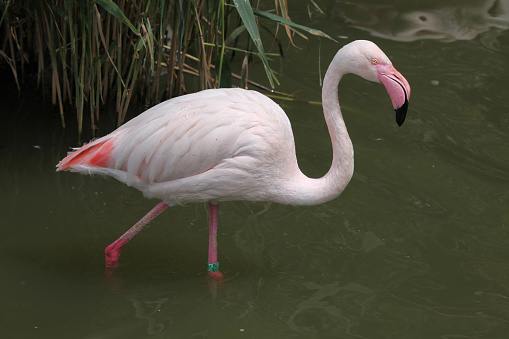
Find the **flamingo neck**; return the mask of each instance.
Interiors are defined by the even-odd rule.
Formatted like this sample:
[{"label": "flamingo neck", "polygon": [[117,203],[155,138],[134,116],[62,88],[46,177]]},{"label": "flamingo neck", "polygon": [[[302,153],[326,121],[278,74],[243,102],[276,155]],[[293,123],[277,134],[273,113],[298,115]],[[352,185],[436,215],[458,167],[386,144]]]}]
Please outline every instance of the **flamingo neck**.
[{"label": "flamingo neck", "polygon": [[348,73],[343,68],[341,50],[335,57],[325,76],[322,92],[322,103],[325,117],[332,143],[333,153],[333,159],[331,168],[324,177],[326,184],[336,188],[335,194],[338,195],[342,192],[349,182],[353,175],[354,167],[354,152],[352,143],[348,133],[344,119],[340,108],[338,96],[338,85],[344,74]]},{"label": "flamingo neck", "polygon": [[347,131],[340,107],[338,97],[338,86],[340,81],[344,74],[349,73],[345,68],[342,62],[341,50],[340,50],[329,67],[326,73],[323,84],[322,93],[322,103],[324,115],[332,143],[333,153],[333,158],[331,167],[327,173],[322,178],[316,179],[309,178],[299,171],[299,177],[294,186],[294,191],[292,204],[299,205],[313,205],[322,203],[333,199],[342,193],[352,177],[354,166],[353,146]]}]

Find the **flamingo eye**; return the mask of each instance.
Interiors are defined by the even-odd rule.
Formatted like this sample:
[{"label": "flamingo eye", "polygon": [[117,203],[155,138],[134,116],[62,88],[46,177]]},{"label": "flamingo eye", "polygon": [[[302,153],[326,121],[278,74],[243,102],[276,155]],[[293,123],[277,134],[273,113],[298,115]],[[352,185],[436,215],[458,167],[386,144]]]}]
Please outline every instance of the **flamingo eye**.
[{"label": "flamingo eye", "polygon": [[376,59],[371,59],[371,63],[374,65],[378,64],[379,61]]}]

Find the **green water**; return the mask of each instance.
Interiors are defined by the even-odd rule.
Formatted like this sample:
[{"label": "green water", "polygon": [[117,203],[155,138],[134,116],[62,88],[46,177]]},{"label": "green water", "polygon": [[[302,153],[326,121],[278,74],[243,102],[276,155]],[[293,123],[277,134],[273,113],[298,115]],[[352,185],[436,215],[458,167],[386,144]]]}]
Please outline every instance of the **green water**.
[{"label": "green water", "polygon": [[[144,199],[139,192],[111,179],[56,172],[54,166],[78,140],[73,126],[62,132],[55,112],[40,96],[3,89],[0,122],[0,186],[2,190],[0,241],[0,338],[302,338],[506,338],[509,331],[509,62],[509,31],[503,28],[507,1],[475,2],[464,1],[418,2],[378,9],[364,1],[364,8],[347,7],[340,1],[322,4],[328,15],[308,17],[305,5],[292,7],[292,20],[324,30],[339,41],[297,40],[302,49],[286,48],[280,71],[281,91],[296,94],[304,100],[320,100],[319,59],[323,71],[341,45],[355,39],[369,39],[380,45],[413,88],[406,122],[401,128],[396,126],[392,106],[383,86],[350,75],[341,81],[339,97],[355,150],[355,175],[342,196],[318,207],[299,207],[247,202],[222,203],[219,216],[219,258],[226,281],[214,289],[205,275],[208,230],[207,209],[204,204],[170,208],[124,248],[118,269],[110,276],[104,269],[104,248],[158,203]],[[300,166],[308,176],[322,176],[331,164],[331,147],[320,106],[278,101],[292,120]],[[394,16],[394,20],[373,25],[378,31],[356,28],[351,21],[373,22],[372,13]],[[414,35],[407,17],[426,22],[427,28]],[[113,113],[105,113],[99,134],[107,133]],[[264,83],[264,72],[255,64],[249,76]],[[430,33],[430,25],[447,32],[447,42]],[[478,34],[464,34],[478,27]]]}]

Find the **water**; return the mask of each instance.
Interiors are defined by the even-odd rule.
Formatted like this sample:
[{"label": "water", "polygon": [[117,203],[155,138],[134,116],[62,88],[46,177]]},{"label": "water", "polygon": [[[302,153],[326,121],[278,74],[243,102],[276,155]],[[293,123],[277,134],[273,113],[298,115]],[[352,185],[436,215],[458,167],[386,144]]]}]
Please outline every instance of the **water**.
[{"label": "water", "polygon": [[[53,111],[37,94],[25,93],[18,101],[16,94],[3,89],[0,142],[0,184],[4,197],[1,205],[0,252],[1,278],[0,334],[2,338],[279,338],[288,337],[333,338],[505,338],[509,330],[509,175],[509,84],[509,33],[503,25],[505,1],[484,2],[485,16],[478,2],[414,2],[378,10],[371,5],[352,9],[339,1],[330,3],[327,17],[309,17],[295,5],[292,20],[324,30],[339,40],[339,45],[325,40],[298,44],[303,50],[287,49],[282,69],[280,91],[294,93],[306,100],[320,100],[318,47],[323,71],[341,44],[354,39],[369,39],[380,45],[413,88],[407,120],[401,128],[394,121],[392,107],[383,87],[351,76],[340,83],[340,100],[355,149],[355,176],[340,198],[316,207],[298,207],[246,202],[223,203],[220,208],[219,255],[225,280],[215,291],[205,272],[208,230],[206,205],[200,204],[168,209],[123,250],[119,268],[109,276],[104,268],[103,249],[158,202],[145,200],[139,192],[111,179],[54,172],[54,166],[77,141],[73,125],[63,132]],[[320,106],[279,101],[293,123],[300,166],[309,176],[323,176],[331,162],[331,148]],[[447,31],[447,41],[437,39],[430,26],[416,34],[406,18],[414,18],[417,23],[432,23],[438,32]],[[366,27],[372,13],[397,13],[394,20]],[[112,117],[105,113],[99,133],[107,133]],[[263,72],[251,72],[255,80],[263,82]],[[350,24],[339,13],[348,13]]]}]

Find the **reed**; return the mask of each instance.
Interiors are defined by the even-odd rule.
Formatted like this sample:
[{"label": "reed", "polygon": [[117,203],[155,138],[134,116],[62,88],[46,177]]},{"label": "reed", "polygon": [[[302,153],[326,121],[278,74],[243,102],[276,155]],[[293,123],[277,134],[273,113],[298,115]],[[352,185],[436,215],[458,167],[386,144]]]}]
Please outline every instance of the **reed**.
[{"label": "reed", "polygon": [[[325,33],[292,23],[289,17],[287,0],[277,0],[269,2],[273,8],[265,11],[253,7],[248,0],[96,0],[39,0],[7,0],[0,4],[2,12],[0,19],[0,62],[7,64],[13,74],[17,86],[20,91],[28,68],[36,68],[38,88],[44,87],[45,73],[50,77],[52,104],[58,107],[63,127],[65,128],[66,107],[74,107],[78,124],[78,134],[82,133],[85,114],[89,114],[92,134],[100,117],[101,107],[109,100],[114,100],[117,113],[117,124],[121,125],[125,119],[127,110],[134,96],[150,105],[186,92],[186,78],[198,77],[199,89],[219,87],[231,87],[235,78],[241,87],[247,87],[249,60],[255,56],[262,61],[269,83],[272,88],[278,83],[276,75],[269,62],[269,57],[283,53],[278,35],[281,26],[292,44],[296,36],[306,38],[306,33],[329,38]],[[278,53],[266,53],[259,29],[269,33],[279,47]],[[234,54],[243,57],[241,75],[232,74],[229,63]],[[310,0],[311,8],[317,8],[316,3]]]}]

